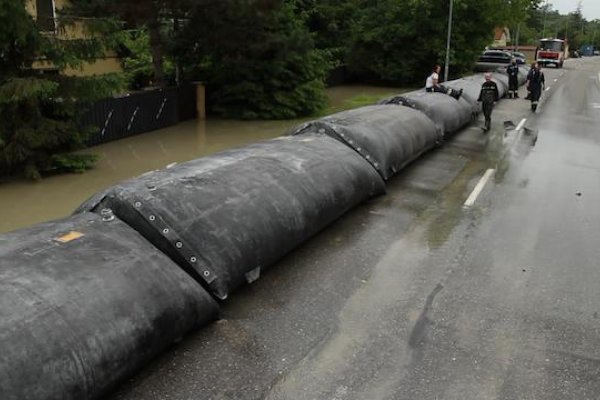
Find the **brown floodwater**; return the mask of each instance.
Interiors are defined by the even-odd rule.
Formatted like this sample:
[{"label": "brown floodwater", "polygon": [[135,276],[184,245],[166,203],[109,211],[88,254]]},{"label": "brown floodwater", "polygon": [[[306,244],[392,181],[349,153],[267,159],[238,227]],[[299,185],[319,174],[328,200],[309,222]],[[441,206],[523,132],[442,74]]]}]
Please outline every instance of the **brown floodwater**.
[{"label": "brown floodwater", "polygon": [[[280,136],[303,120],[268,121],[243,121],[211,119],[204,121],[187,121],[171,127],[147,133],[89,148],[85,152],[99,155],[100,159],[92,169],[81,174],[65,174],[47,177],[39,181],[18,180],[0,183],[0,233],[6,232],[38,223],[67,216],[81,203],[95,193],[128,178],[134,177],[148,171],[163,168],[170,164],[194,159],[226,149],[243,146],[249,143]],[[347,107],[347,101],[357,96],[385,96],[401,92],[399,88],[387,88],[364,86],[341,86],[327,89],[331,112]]]}]

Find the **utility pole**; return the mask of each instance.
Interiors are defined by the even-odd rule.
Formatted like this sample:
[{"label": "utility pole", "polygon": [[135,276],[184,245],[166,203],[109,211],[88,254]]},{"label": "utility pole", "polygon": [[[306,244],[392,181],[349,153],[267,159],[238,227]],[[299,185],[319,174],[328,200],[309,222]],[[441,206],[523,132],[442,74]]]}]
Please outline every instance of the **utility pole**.
[{"label": "utility pole", "polygon": [[449,69],[450,55],[451,33],[452,28],[453,6],[453,0],[450,0],[449,10],[448,25],[448,31],[446,51],[446,56],[444,74],[444,81],[448,80]]},{"label": "utility pole", "polygon": [[546,1],[544,6],[544,10],[543,27],[543,31],[542,38],[545,38],[546,24],[547,15],[547,11],[548,5],[547,0]]},{"label": "utility pole", "polygon": [[583,1],[579,0],[577,4],[577,14],[578,14],[581,21],[581,35],[583,35],[584,31],[584,20],[582,10],[582,2]]}]

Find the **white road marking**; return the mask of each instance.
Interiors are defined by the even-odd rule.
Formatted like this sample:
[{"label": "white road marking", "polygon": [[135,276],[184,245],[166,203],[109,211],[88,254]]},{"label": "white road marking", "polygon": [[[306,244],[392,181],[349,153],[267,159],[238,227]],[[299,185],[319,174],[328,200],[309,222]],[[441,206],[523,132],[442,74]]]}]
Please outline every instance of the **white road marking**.
[{"label": "white road marking", "polygon": [[477,184],[472,192],[465,202],[464,205],[465,207],[469,207],[473,206],[475,202],[489,180],[495,173],[496,169],[488,169],[480,180]]},{"label": "white road marking", "polygon": [[558,81],[558,78],[557,78],[552,81],[556,82]]},{"label": "white road marking", "polygon": [[518,133],[517,134],[512,141],[510,146],[506,148],[504,153],[506,156],[506,153],[514,148],[514,147],[520,140],[523,133],[523,129],[522,129],[527,120],[528,119],[524,118],[520,122],[514,130]]},{"label": "white road marking", "polygon": [[592,108],[596,109],[600,109],[600,103],[591,103]]},{"label": "white road marking", "polygon": [[599,82],[600,80],[600,73],[599,71],[598,76]]},{"label": "white road marking", "polygon": [[551,87],[548,87],[544,90],[547,91],[551,89]]}]

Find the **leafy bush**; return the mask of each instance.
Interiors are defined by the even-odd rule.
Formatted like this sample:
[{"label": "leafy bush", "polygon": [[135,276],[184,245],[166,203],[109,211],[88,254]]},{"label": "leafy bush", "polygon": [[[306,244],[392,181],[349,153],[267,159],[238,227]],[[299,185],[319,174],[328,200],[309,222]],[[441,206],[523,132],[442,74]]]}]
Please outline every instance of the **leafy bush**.
[{"label": "leafy bush", "polygon": [[[121,60],[128,86],[132,89],[138,89],[152,85],[155,71],[152,62],[152,55],[149,35],[146,29],[142,28],[137,30],[128,31],[121,35],[120,45],[123,50]],[[167,81],[174,81],[175,67],[172,61],[167,58],[164,61],[164,70]]]},{"label": "leafy bush", "polygon": [[312,39],[302,19],[295,14],[293,5],[280,3],[268,4],[237,0],[228,2],[217,2],[201,8],[193,17],[181,35],[180,46],[176,51],[183,64],[192,65],[193,75],[207,82],[210,89],[212,111],[226,117],[248,119],[288,119],[312,114],[325,107],[324,80],[331,66],[327,52],[316,50]]}]

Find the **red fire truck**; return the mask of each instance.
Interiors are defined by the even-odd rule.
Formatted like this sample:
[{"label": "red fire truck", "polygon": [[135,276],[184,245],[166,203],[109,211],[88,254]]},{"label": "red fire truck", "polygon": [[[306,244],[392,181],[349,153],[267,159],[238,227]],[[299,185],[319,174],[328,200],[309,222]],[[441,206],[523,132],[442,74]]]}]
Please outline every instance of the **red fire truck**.
[{"label": "red fire truck", "polygon": [[565,40],[557,39],[541,39],[539,43],[539,47],[537,51],[536,58],[536,62],[544,66],[552,64],[558,68],[562,68],[565,59],[568,58],[568,45]]}]

